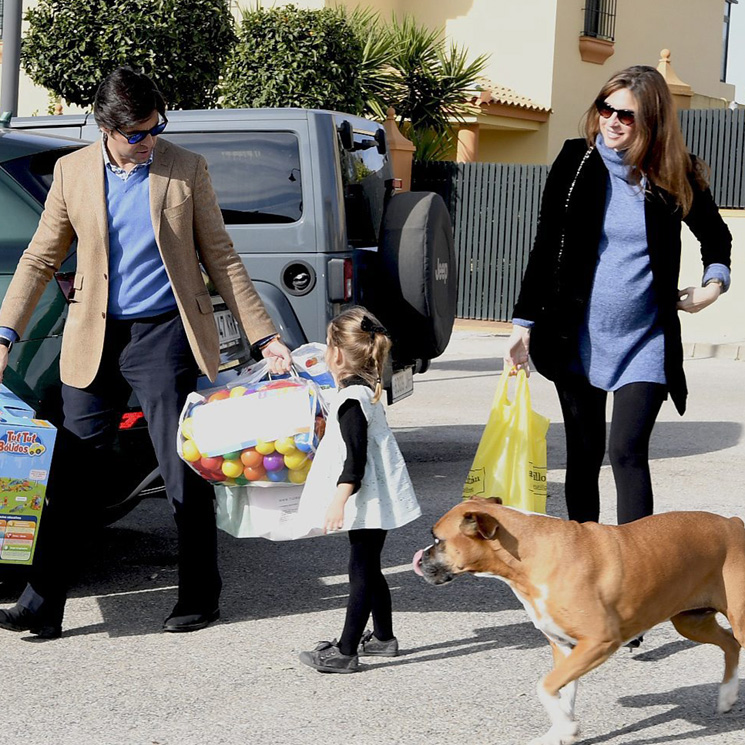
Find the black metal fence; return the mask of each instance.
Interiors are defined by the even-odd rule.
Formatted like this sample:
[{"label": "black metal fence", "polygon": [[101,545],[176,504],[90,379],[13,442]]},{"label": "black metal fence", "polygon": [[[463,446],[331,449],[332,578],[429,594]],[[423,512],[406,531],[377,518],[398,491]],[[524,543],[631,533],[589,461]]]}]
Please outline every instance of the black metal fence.
[{"label": "black metal fence", "polygon": [[680,121],[687,147],[694,154],[701,158],[709,165],[711,172],[710,186],[715,200],[720,208],[745,209],[745,109],[732,110],[726,109],[712,109],[708,110],[685,110],[680,112]]},{"label": "black metal fence", "polygon": [[448,205],[453,222],[456,255],[458,268],[458,317],[485,320],[506,320],[510,318],[535,234],[541,197],[548,170],[546,166],[481,163],[462,163],[439,162],[415,167],[413,185],[414,190],[435,191],[442,195]]}]

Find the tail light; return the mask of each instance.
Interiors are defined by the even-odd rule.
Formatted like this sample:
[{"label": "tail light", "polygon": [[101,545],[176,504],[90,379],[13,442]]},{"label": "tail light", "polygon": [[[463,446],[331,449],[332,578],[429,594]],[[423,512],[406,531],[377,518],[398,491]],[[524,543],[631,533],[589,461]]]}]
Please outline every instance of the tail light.
[{"label": "tail light", "polygon": [[141,411],[136,411],[132,412],[127,412],[122,415],[119,425],[119,430],[128,430],[134,427],[138,422],[143,421],[144,423],[144,413]]},{"label": "tail light", "polygon": [[351,259],[344,259],[344,302],[350,302],[353,298],[353,263]]},{"label": "tail light", "polygon": [[353,274],[353,263],[351,258],[337,259],[335,258],[328,261],[328,291],[329,301],[334,302],[350,302],[353,298],[354,293]]}]

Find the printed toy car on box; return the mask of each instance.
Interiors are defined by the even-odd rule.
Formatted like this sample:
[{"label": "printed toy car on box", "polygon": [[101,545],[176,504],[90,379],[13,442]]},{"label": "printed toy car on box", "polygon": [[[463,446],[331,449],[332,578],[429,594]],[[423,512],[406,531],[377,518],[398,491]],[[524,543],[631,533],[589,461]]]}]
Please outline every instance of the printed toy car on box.
[{"label": "printed toy car on box", "polygon": [[0,563],[23,565],[30,565],[33,558],[46,492],[57,429],[47,421],[34,418],[35,411],[4,386],[0,385]]}]

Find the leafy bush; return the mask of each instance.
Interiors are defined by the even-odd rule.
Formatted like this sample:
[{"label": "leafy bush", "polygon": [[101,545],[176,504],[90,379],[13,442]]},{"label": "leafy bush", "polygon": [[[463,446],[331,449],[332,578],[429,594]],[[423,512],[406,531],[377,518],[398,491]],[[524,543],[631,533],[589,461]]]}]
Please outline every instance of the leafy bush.
[{"label": "leafy bush", "polygon": [[332,109],[361,113],[364,107],[364,97],[360,82],[360,65],[362,58],[362,44],[348,22],[344,11],[337,8],[306,10],[290,5],[284,7],[256,8],[243,11],[237,43],[227,62],[223,83],[224,105],[234,107],[284,107],[289,106]]},{"label": "leafy bush", "polygon": [[40,0],[25,16],[30,28],[23,41],[21,59],[24,69],[34,83],[46,87],[69,102],[84,107],[91,106],[98,85],[104,77],[122,64],[143,71],[155,81],[171,108],[204,108],[216,105],[219,79],[224,60],[236,40],[229,0]]}]

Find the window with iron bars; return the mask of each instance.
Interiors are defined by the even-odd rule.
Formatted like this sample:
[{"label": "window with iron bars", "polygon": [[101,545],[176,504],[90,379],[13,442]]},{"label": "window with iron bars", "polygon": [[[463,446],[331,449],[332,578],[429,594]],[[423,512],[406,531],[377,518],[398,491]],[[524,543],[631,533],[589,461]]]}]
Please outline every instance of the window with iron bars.
[{"label": "window with iron bars", "polygon": [[587,0],[584,10],[585,15],[583,35],[586,36],[610,41],[614,41],[616,10],[616,0]]}]

